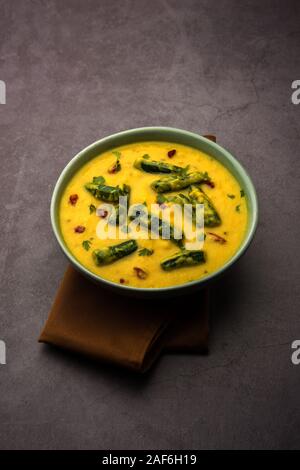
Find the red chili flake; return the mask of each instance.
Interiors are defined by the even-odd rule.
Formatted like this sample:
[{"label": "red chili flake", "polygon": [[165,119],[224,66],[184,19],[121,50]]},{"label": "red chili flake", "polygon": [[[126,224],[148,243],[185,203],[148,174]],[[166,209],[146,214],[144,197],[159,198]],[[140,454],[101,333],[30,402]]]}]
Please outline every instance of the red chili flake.
[{"label": "red chili flake", "polygon": [[102,218],[106,218],[108,215],[108,211],[104,209],[101,209],[101,208],[97,210],[97,215]]},{"label": "red chili flake", "polygon": [[[112,165],[111,166],[108,170],[108,173],[113,174],[119,172],[121,169],[120,156],[117,156],[117,158],[116,162]],[[117,153],[119,153],[118,151]]]},{"label": "red chili flake", "polygon": [[135,267],[133,268],[136,274],[139,279],[143,279],[143,280],[147,278],[148,274],[142,269],[138,267]]},{"label": "red chili flake", "polygon": [[74,194],[70,195],[69,199],[69,203],[74,206],[76,204],[79,197],[77,194]]},{"label": "red chili flake", "polygon": [[126,282],[124,278],[120,278],[120,281],[118,281],[122,284],[124,284]]},{"label": "red chili flake", "polygon": [[168,151],[168,157],[171,158],[176,154],[176,149],[171,149],[173,150]]},{"label": "red chili flake", "polygon": [[111,174],[113,174],[117,172],[117,164],[115,164],[110,168],[108,169],[108,173]]},{"label": "red chili flake", "polygon": [[75,226],[74,231],[77,233],[83,233],[85,231],[85,227],[80,225],[76,227]]},{"label": "red chili flake", "polygon": [[206,181],[202,184],[205,184],[212,188],[216,187],[215,186],[215,183],[211,181]]},{"label": "red chili flake", "polygon": [[213,238],[214,236],[214,241],[219,243],[222,244],[226,243],[227,240],[224,238],[220,236],[219,235],[212,232],[208,232],[208,234],[212,236]]}]

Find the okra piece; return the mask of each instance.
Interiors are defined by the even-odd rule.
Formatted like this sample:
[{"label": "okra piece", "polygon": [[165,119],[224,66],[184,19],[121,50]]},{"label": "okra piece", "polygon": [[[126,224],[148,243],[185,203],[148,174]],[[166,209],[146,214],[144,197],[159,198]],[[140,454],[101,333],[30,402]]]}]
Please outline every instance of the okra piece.
[{"label": "okra piece", "polygon": [[132,253],[137,250],[138,246],[136,240],[128,240],[119,244],[107,247],[100,249],[94,250],[92,254],[94,261],[97,266],[106,265],[116,261]]},{"label": "okra piece", "polygon": [[180,193],[179,193],[172,196],[165,196],[161,194],[158,194],[156,200],[156,201],[158,204],[169,203],[177,204],[183,206],[186,204],[192,204],[192,203],[189,197],[184,194]]},{"label": "okra piece", "polygon": [[159,217],[150,214],[148,218],[148,228],[151,229],[151,225],[154,226],[158,226],[158,232],[159,236],[162,236],[164,231],[165,232],[170,233],[170,240],[178,246],[180,247],[183,246],[184,238],[184,234],[182,234],[182,238],[181,239],[177,238],[175,238],[176,233],[175,232],[175,228],[170,224],[166,222]]},{"label": "okra piece", "polygon": [[151,185],[152,189],[157,192],[161,193],[180,190],[188,187],[193,184],[198,184],[206,182],[210,182],[210,179],[207,173],[199,172],[195,172],[185,175],[171,175],[154,181]]},{"label": "okra piece", "polygon": [[221,224],[221,219],[211,200],[202,189],[197,186],[192,186],[189,192],[189,195],[194,204],[203,204],[204,208],[204,225],[208,227],[213,227],[217,226]]},{"label": "okra piece", "polygon": [[130,190],[129,186],[125,185],[124,184],[122,188],[118,186],[114,187],[103,184],[99,184],[92,182],[93,183],[88,183],[84,186],[88,191],[92,193],[95,198],[107,202],[117,202],[120,196],[124,196],[128,195]]},{"label": "okra piece", "polygon": [[140,170],[150,173],[182,173],[184,170],[184,168],[164,162],[155,161],[142,157],[141,157],[135,160],[134,167]]},{"label": "okra piece", "polygon": [[172,256],[167,258],[161,262],[161,266],[163,270],[168,271],[182,267],[192,266],[200,264],[205,262],[205,255],[203,250],[183,250],[177,253]]},{"label": "okra piece", "polygon": [[175,232],[175,228],[170,224],[166,222],[159,217],[153,214],[148,214],[148,218],[145,218],[145,214],[141,212],[141,214],[139,214],[135,217],[130,215],[129,218],[131,220],[139,221],[141,226],[149,230],[154,227],[158,227],[158,234],[160,237],[163,235],[163,231],[169,233],[170,239],[175,244],[180,247],[183,246],[184,238],[184,233],[181,239],[175,237],[176,233]]},{"label": "okra piece", "polygon": [[124,196],[127,198],[127,206],[119,203],[115,205],[115,214],[110,215],[109,219],[109,223],[112,224],[116,223],[115,224],[117,225],[124,223],[127,216],[127,212],[130,204],[130,193],[131,189],[130,186],[124,184],[123,187]]}]

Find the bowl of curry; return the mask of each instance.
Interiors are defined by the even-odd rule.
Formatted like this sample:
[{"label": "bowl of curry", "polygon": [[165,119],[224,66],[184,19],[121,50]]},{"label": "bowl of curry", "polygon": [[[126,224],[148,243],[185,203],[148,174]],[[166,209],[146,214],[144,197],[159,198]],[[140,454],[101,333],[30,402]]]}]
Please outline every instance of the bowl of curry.
[{"label": "bowl of curry", "polygon": [[183,294],[203,287],[223,273],[238,260],[248,247],[255,233],[258,217],[257,197],[253,183],[243,166],[225,149],[208,139],[184,130],[164,127],[148,127],[124,131],[101,139],[78,153],[63,170],[54,189],[51,204],[51,222],[58,243],[73,266],[96,283],[122,294],[144,297],[165,297]]}]

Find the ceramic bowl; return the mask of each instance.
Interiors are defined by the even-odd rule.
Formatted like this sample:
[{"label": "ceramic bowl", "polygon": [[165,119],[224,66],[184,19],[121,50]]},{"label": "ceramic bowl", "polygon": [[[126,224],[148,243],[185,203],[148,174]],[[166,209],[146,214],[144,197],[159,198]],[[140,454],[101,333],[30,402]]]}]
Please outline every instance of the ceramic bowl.
[{"label": "ceramic bowl", "polygon": [[[258,209],[256,192],[253,184],[247,172],[234,156],[219,145],[204,137],[181,129],[162,127],[144,127],[120,132],[101,139],[90,145],[78,153],[66,166],[59,177],[54,189],[51,202],[51,221],[54,233],[59,244],[65,254],[74,267],[87,277],[101,286],[112,289],[117,293],[138,297],[154,298],[169,297],[185,294],[204,287],[223,274],[244,254],[254,236],[258,220]],[[156,141],[166,141],[193,147],[202,151],[215,158],[231,172],[244,190],[248,209],[248,223],[244,240],[232,258],[218,270],[203,278],[185,284],[161,288],[139,288],[118,284],[102,278],[91,272],[81,264],[71,253],[65,243],[61,232],[59,220],[59,211],[60,201],[65,188],[72,177],[83,165],[96,156],[113,148],[131,143],[151,140]]]}]

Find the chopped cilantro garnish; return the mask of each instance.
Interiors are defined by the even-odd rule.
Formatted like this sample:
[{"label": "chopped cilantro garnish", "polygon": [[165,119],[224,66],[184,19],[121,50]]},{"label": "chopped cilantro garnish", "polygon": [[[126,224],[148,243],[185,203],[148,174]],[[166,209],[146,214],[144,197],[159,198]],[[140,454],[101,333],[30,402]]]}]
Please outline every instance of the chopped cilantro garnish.
[{"label": "chopped cilantro garnish", "polygon": [[89,209],[91,215],[93,213],[96,212],[96,208],[94,204],[90,204]]},{"label": "chopped cilantro garnish", "polygon": [[87,251],[89,251],[91,243],[92,242],[88,240],[84,240],[82,243],[83,248]]},{"label": "chopped cilantro garnish", "polygon": [[93,183],[98,184],[104,184],[105,182],[105,178],[103,176],[99,176],[97,177],[93,177]]},{"label": "chopped cilantro garnish", "polygon": [[140,250],[139,250],[138,254],[140,255],[138,256],[151,256],[153,254],[154,250],[145,248],[144,248]]}]

